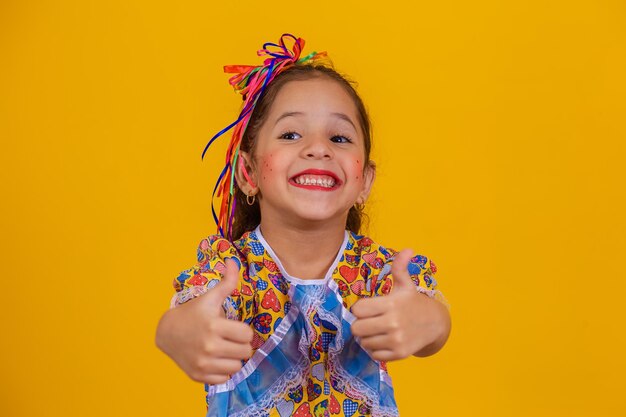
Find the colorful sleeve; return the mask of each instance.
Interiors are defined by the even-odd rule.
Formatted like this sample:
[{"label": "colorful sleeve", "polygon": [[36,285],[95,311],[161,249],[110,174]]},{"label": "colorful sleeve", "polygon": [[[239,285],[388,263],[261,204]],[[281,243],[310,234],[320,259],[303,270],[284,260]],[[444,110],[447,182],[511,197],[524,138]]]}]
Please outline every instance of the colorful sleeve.
[{"label": "colorful sleeve", "polygon": [[[416,255],[410,259],[408,266],[408,272],[416,287],[417,291],[425,294],[442,302],[445,306],[449,308],[449,304],[439,289],[434,275],[437,271],[437,267],[433,261],[425,256],[421,255]],[[390,250],[390,256],[384,266],[380,274],[382,278],[380,288],[382,294],[386,294],[391,291],[392,283],[390,276],[392,262],[396,252]]]},{"label": "colorful sleeve", "polygon": [[[202,240],[197,248],[197,263],[192,267],[181,272],[179,276],[174,280],[173,285],[176,291],[171,302],[171,309],[205,293],[218,284],[222,278],[226,268],[225,261],[230,258],[237,263],[241,270],[241,261],[235,248],[229,241],[218,235],[214,235]],[[233,319],[240,319],[240,301],[239,292],[237,288],[224,302],[223,307],[228,318]]]},{"label": "colorful sleeve", "polygon": [[437,287],[437,282],[433,276],[437,272],[437,268],[434,262],[430,259],[422,255],[417,255],[410,259],[408,266],[408,271],[418,291],[438,300],[439,301],[449,308],[449,305],[446,299]]}]

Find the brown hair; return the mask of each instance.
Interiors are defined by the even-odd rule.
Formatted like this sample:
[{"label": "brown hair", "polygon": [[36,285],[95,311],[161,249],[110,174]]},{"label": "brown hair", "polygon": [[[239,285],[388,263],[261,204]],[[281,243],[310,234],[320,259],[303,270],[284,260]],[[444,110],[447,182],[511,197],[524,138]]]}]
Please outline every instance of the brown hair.
[{"label": "brown hair", "polygon": [[[371,142],[371,128],[368,114],[363,102],[350,81],[330,67],[321,65],[296,65],[287,69],[276,77],[267,87],[263,94],[259,99],[252,113],[247,127],[242,138],[240,149],[254,157],[255,139],[266,118],[272,103],[283,86],[292,81],[303,81],[319,77],[326,77],[339,83],[351,97],[356,106],[359,119],[359,123],[364,135],[365,155],[365,160],[370,162]],[[261,222],[261,215],[258,201],[251,206],[246,203],[246,195],[236,186],[235,197],[235,210],[232,231],[233,240],[239,239],[244,233],[255,228]],[[367,217],[363,210],[363,205],[358,204],[350,208],[345,227],[352,232],[359,233],[362,225]],[[364,170],[369,166],[365,163]]]}]

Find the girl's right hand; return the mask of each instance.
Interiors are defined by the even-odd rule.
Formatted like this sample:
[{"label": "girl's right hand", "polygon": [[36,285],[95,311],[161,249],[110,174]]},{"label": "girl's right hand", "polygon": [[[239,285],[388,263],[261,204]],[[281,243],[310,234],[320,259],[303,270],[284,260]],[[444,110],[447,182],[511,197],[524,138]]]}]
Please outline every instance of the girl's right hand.
[{"label": "girl's right hand", "polygon": [[226,382],[231,376],[242,368],[241,360],[250,358],[252,351],[251,343],[253,336],[252,328],[242,322],[226,319],[222,306],[225,299],[231,294],[238,284],[238,267],[234,261],[226,259],[226,271],[221,282],[206,293],[165,313],[161,319],[157,328],[156,341],[157,346],[175,361],[182,370],[193,380],[209,384],[218,384]]}]

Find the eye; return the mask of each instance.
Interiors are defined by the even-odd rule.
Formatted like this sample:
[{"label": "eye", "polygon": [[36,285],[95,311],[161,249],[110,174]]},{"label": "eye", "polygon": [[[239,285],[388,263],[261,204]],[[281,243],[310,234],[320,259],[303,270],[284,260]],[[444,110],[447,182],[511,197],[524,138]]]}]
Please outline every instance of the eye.
[{"label": "eye", "polygon": [[330,140],[335,143],[352,143],[352,141],[349,137],[342,135],[333,135]]},{"label": "eye", "polygon": [[280,139],[293,140],[301,138],[301,137],[298,133],[290,131],[288,132],[283,133],[280,135]]}]

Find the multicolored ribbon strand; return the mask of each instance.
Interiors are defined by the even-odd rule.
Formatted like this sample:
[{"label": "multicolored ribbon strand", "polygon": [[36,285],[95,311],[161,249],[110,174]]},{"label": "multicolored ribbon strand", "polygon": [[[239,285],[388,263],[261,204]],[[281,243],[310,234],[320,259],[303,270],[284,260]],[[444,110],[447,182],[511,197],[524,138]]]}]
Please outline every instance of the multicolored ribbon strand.
[{"label": "multicolored ribbon strand", "polygon": [[[224,167],[220,174],[213,190],[211,208],[213,217],[222,236],[232,241],[232,227],[236,205],[234,196],[236,181],[234,176],[238,161],[240,144],[252,113],[259,99],[263,94],[268,84],[278,75],[291,66],[312,63],[326,57],[326,52],[313,52],[304,57],[300,57],[305,41],[290,34],[283,34],[277,44],[267,42],[256,54],[260,56],[269,56],[262,65],[257,66],[243,65],[230,65],[224,67],[224,72],[234,74],[229,80],[236,92],[242,94],[244,101],[243,108],[236,121],[227,126],[212,137],[202,152],[202,159],[214,141],[234,127],[232,136],[227,150]],[[213,203],[216,197],[221,200],[218,218]],[[294,42],[292,48],[288,48],[286,42],[290,40]]]}]

